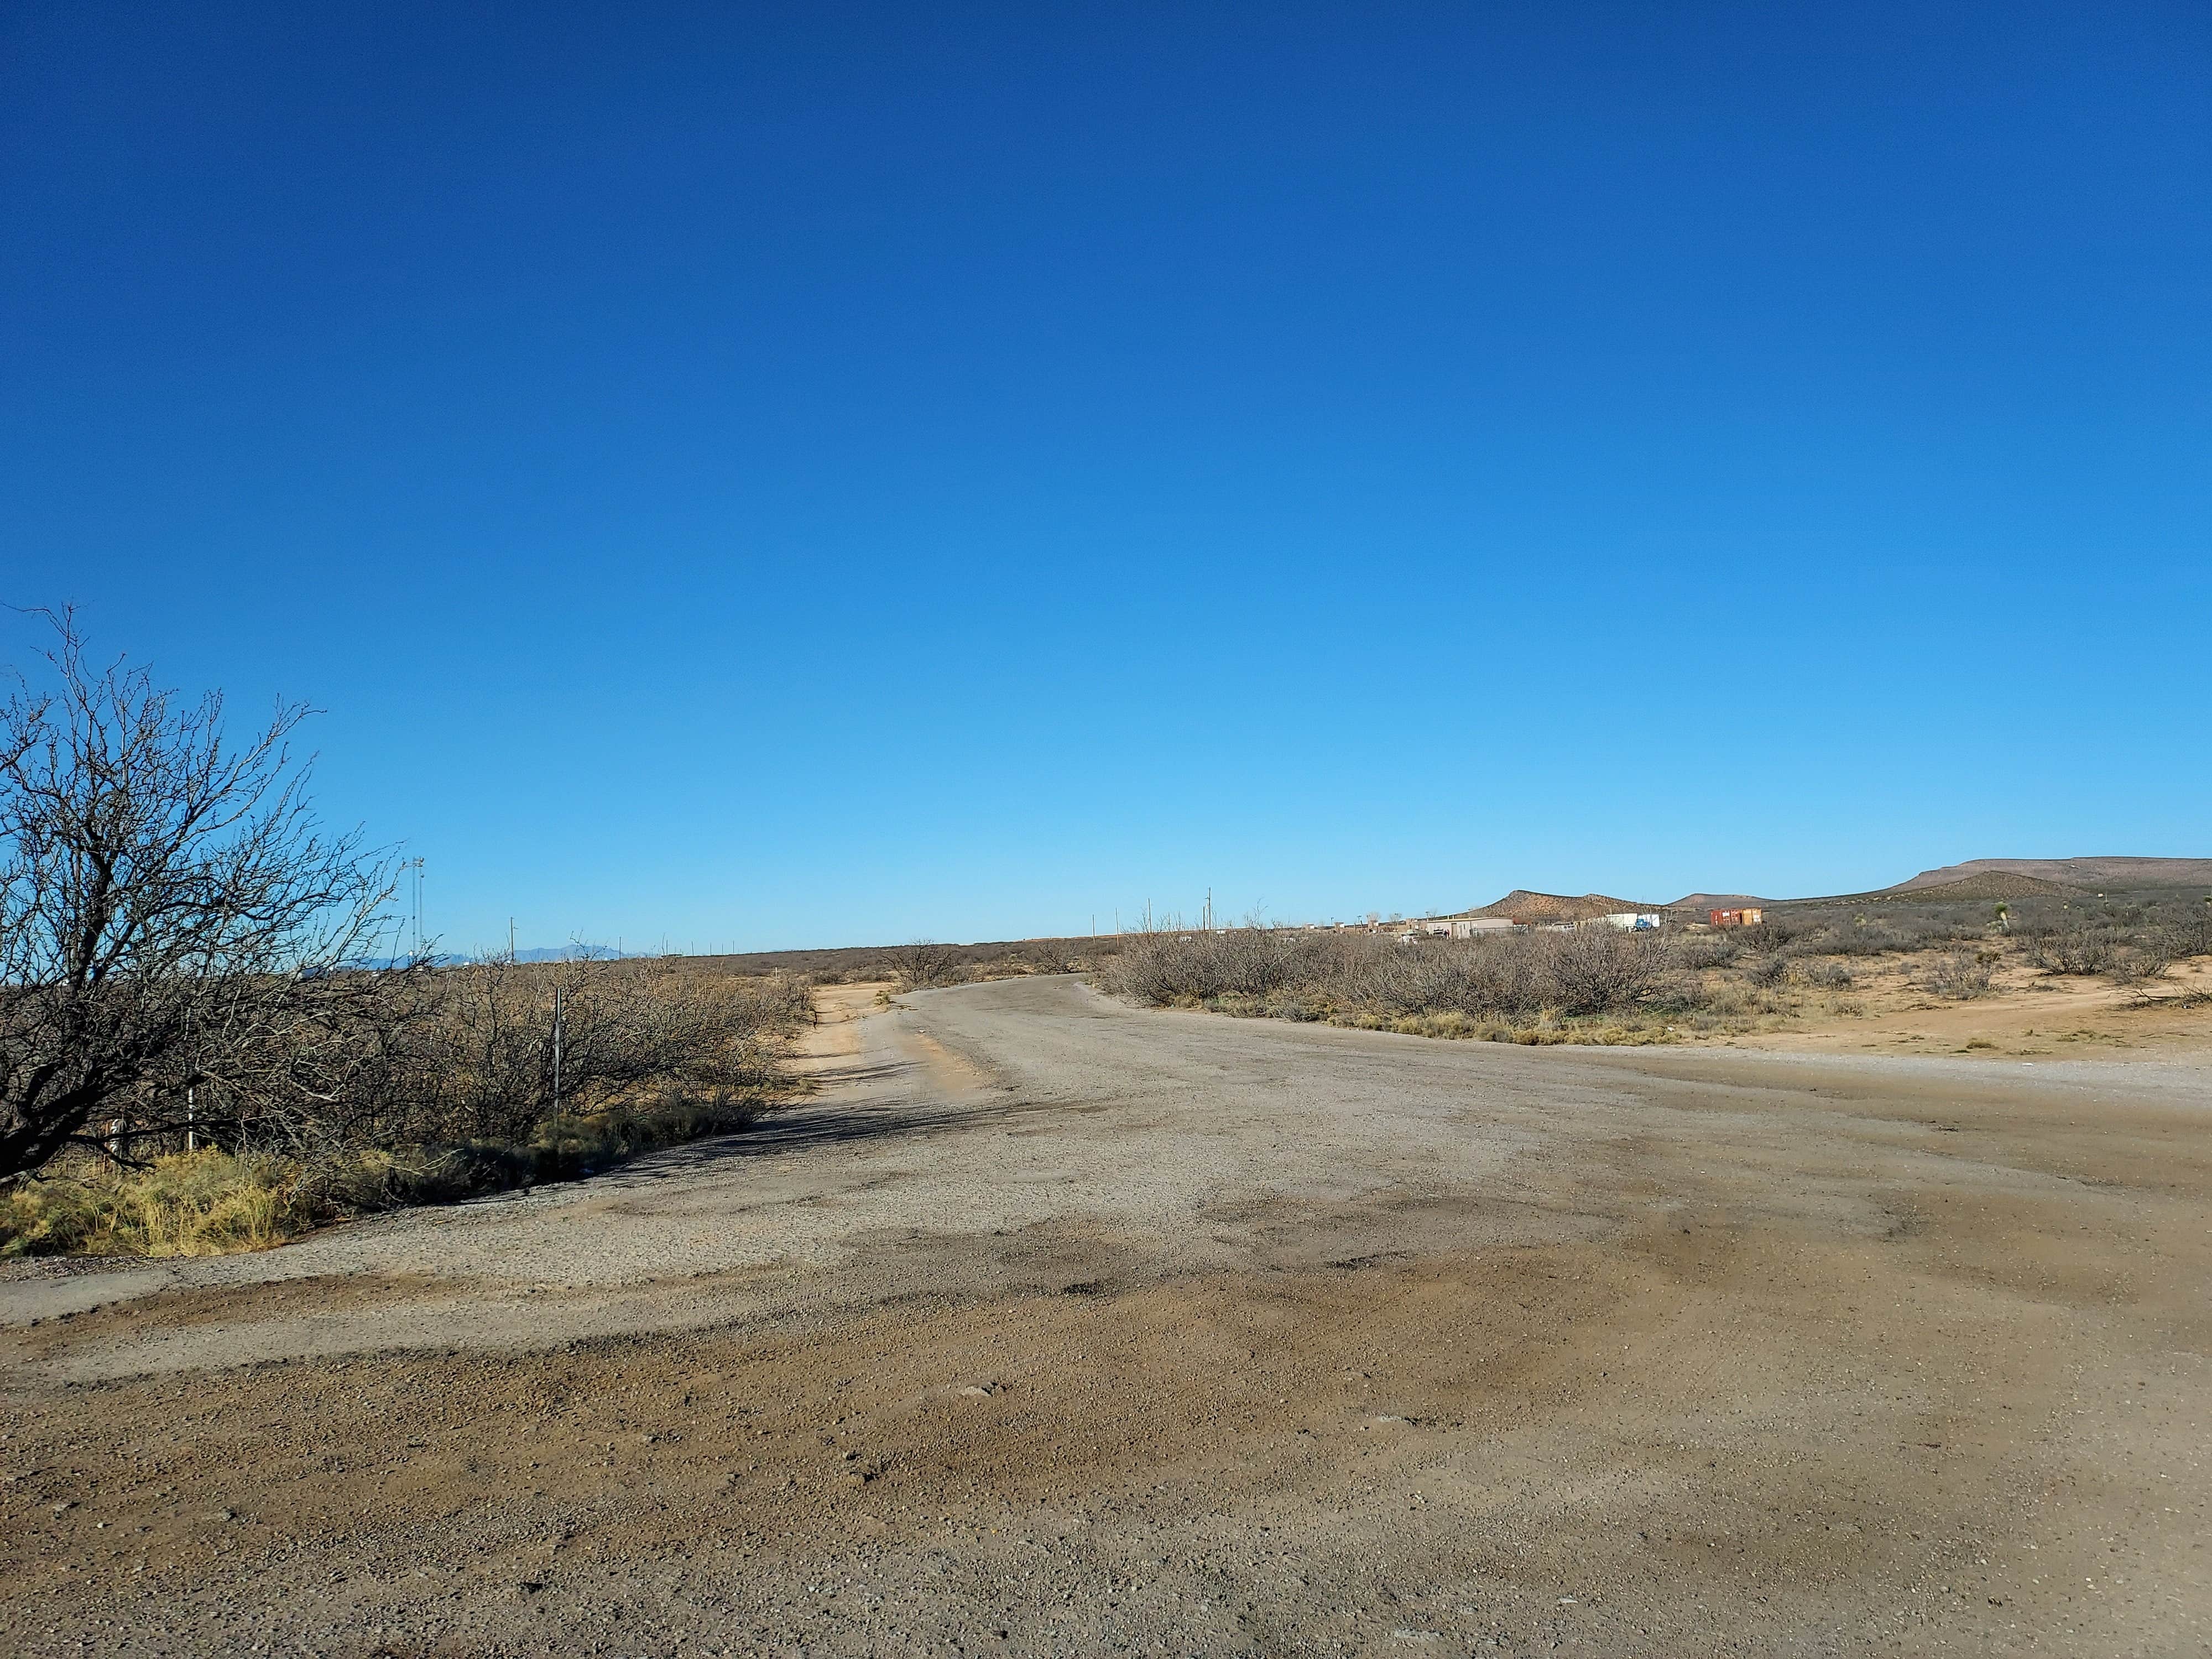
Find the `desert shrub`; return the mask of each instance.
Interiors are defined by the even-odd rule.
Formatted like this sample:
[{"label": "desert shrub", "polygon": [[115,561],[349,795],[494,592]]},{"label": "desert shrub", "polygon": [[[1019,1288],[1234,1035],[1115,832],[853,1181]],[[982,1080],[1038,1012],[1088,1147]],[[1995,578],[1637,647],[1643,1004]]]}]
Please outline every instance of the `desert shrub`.
[{"label": "desert shrub", "polygon": [[2116,950],[2106,972],[2117,984],[2140,985],[2162,977],[2185,952],[2179,941],[2164,929],[2148,931]]},{"label": "desert shrub", "polygon": [[2106,973],[2117,960],[2118,939],[2107,929],[2077,923],[2039,930],[2027,941],[2027,954],[2030,963],[2046,973],[2069,975],[2095,975]]},{"label": "desert shrub", "polygon": [[927,939],[921,939],[883,951],[881,959],[890,977],[905,988],[921,988],[958,983],[966,978],[965,963],[961,948]]},{"label": "desert shrub", "polygon": [[1887,903],[1845,916],[1832,914],[1815,922],[1802,923],[1790,942],[1789,953],[1798,956],[1868,956],[1888,953],[1912,953],[1941,945],[1982,939],[1990,923],[1982,913],[1955,903],[1941,907],[1913,908]]},{"label": "desert shrub", "polygon": [[1763,954],[1777,953],[1796,936],[1800,929],[1778,918],[1770,917],[1759,923],[1733,930],[1742,949]]},{"label": "desert shrub", "polygon": [[1783,983],[1788,976],[1790,966],[1790,959],[1778,952],[1754,959],[1745,969],[1746,976],[1753,985],[1771,989]]},{"label": "desert shrub", "polygon": [[[118,1139],[116,1153],[79,1147],[41,1175],[22,1176],[0,1194],[0,1250],[174,1255],[264,1246],[330,1215],[436,1200],[600,1169],[641,1151],[743,1127],[793,1090],[783,1058],[813,1006],[805,986],[791,977],[748,978],[657,960],[536,964],[487,962],[390,979],[410,1002],[377,1016],[375,1051],[358,1055],[327,1097],[261,1091],[240,1099],[217,1086],[198,1090],[188,1132],[200,1149],[147,1147],[148,1134]],[[560,1008],[557,1072],[554,1009]]]},{"label": "desert shrub", "polygon": [[812,1013],[807,988],[791,977],[745,978],[689,964],[679,958],[530,965],[495,960],[441,970],[416,989],[423,1002],[360,1087],[320,1110],[242,1126],[228,1138],[241,1148],[285,1152],[310,1158],[372,1149],[534,1143],[550,1121],[606,1113],[684,1109],[726,1113],[765,1100],[785,1085],[781,1062],[790,1039]]},{"label": "desert shrub", "polygon": [[1121,994],[1139,1002],[1158,1006],[1226,996],[1261,998],[1315,978],[1325,945],[1308,943],[1310,936],[1252,927],[1224,933],[1160,931],[1123,936],[1121,950],[1106,969],[1107,981]]},{"label": "desert shrub", "polygon": [[1992,963],[1989,957],[1965,952],[1954,952],[1938,959],[1928,969],[1921,981],[1922,988],[1933,994],[1952,1000],[1971,1000],[1987,994],[1991,988]]},{"label": "desert shrub", "polygon": [[1826,960],[1803,963],[1797,970],[1806,983],[1820,989],[1844,990],[1851,988],[1856,981],[1849,967],[1841,962]]},{"label": "desert shrub", "polygon": [[1726,966],[1736,961],[1741,948],[1733,930],[1710,933],[1681,934],[1669,941],[1668,949],[1676,966],[1694,971]]},{"label": "desert shrub", "polygon": [[[1042,972],[1053,973],[1097,967],[1119,951],[1119,936],[1111,933],[1035,939],[959,944],[930,941],[936,964],[925,970],[933,984],[951,985]],[[792,975],[818,985],[889,981],[922,989],[899,969],[911,946],[866,945],[793,951],[734,953],[707,959],[716,970],[744,975]]]},{"label": "desert shrub", "polygon": [[1740,980],[1728,978],[1710,988],[1703,996],[1700,1006],[1703,1012],[1725,1018],[1739,1018],[1759,1012],[1764,1005],[1761,994]]},{"label": "desert shrub", "polygon": [[1072,971],[1077,964],[1075,954],[1060,940],[1040,940],[1029,943],[1018,959],[1020,966],[1027,971],[1042,974],[1061,974]]},{"label": "desert shrub", "polygon": [[1590,1014],[1631,1007],[1651,990],[1667,965],[1661,952],[1632,933],[1608,927],[1588,927],[1570,933],[1539,935],[1544,945],[1538,961],[1539,972],[1548,980],[1555,1006],[1565,1015]]},{"label": "desert shrub", "polygon": [[1218,934],[1161,932],[1126,937],[1121,954],[1101,970],[1101,983],[1132,1001],[1155,1006],[1233,1002],[1280,1017],[1363,1018],[1382,1027],[1448,1014],[1469,1021],[1532,1018],[1547,1009],[1571,1018],[1625,1009],[1653,994],[1674,965],[1662,946],[1650,937],[1604,927],[1461,941],[1425,940],[1411,946],[1366,935],[1308,934],[1245,928]]},{"label": "desert shrub", "polygon": [[1837,928],[1828,944],[1829,955],[1869,956],[1908,951],[1915,947],[1915,940],[1905,932],[1871,921]]}]

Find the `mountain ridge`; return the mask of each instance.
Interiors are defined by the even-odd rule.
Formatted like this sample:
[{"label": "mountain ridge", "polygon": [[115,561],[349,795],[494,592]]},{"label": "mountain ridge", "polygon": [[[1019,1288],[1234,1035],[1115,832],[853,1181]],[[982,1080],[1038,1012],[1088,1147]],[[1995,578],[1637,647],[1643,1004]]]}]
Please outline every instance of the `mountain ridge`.
[{"label": "mountain ridge", "polygon": [[1923,871],[1886,891],[1905,891],[1947,885],[1987,872],[2023,876],[2074,888],[2212,885],[2212,858],[2189,858],[2102,855],[2057,859],[1978,859]]}]

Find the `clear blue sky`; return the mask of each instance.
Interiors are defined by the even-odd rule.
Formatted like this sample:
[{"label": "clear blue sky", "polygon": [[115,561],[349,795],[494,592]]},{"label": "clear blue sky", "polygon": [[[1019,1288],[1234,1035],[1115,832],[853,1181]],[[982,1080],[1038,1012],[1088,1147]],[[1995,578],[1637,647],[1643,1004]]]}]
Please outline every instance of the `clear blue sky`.
[{"label": "clear blue sky", "polygon": [[451,945],[586,938],[751,947],[1079,931],[1143,905],[1301,918],[1482,902],[1513,884],[1666,900],[1690,889],[1849,891],[1967,856],[2212,852],[2212,16],[2200,4],[2070,6],[127,7],[8,4],[0,19],[0,599],[82,604],[96,637],[254,712],[281,692],[316,702],[325,811],[427,857],[431,923]]}]

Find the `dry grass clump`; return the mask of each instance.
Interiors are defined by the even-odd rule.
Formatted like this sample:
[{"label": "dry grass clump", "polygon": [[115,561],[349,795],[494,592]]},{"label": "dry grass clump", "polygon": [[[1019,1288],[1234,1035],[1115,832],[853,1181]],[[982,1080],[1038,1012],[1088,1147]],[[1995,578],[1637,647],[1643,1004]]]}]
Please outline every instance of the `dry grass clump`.
[{"label": "dry grass clump", "polygon": [[0,1256],[64,1254],[161,1257],[206,1255],[268,1248],[311,1224],[318,1209],[298,1164],[264,1154],[234,1157],[216,1149],[159,1158],[145,1169],[100,1169],[83,1159],[69,1170],[15,1184],[0,1199]]},{"label": "dry grass clump", "polygon": [[80,1153],[63,1167],[0,1192],[0,1257],[66,1254],[158,1257],[204,1255],[268,1248],[335,1218],[416,1204],[451,1202],[481,1194],[590,1175],[653,1151],[744,1128],[757,1121],[763,1106],[750,1099],[671,1096],[643,1104],[617,1103],[587,1113],[548,1119],[520,1144],[484,1139],[359,1149],[310,1160],[260,1152],[235,1155],[215,1148],[160,1157],[137,1169]]}]

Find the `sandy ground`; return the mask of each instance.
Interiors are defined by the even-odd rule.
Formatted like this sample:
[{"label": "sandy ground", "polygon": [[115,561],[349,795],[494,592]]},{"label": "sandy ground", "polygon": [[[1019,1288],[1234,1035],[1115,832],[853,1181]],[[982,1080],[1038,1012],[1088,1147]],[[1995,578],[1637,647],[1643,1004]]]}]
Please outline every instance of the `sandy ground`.
[{"label": "sandy ground", "polygon": [[1123,1009],[1064,979],[923,993],[881,1012],[864,989],[842,998],[816,1056],[823,1092],[766,1133],[663,1155],[601,1180],[338,1229],[263,1256],[106,1270],[24,1266],[0,1280],[0,1651],[29,1653],[625,1654],[2201,1653],[2212,1640],[2212,1565],[2206,1557],[2212,1390],[2212,1064],[2180,1052],[2084,1059],[1516,1048]]},{"label": "sandy ground", "polygon": [[2108,1054],[2165,1057],[2212,1057],[2212,957],[2179,962],[2160,979],[2135,988],[2097,978],[2046,975],[2016,963],[2000,967],[1989,995],[1958,1002],[1931,995],[1922,986],[1930,965],[1946,951],[1857,965],[1858,982],[1848,991],[1827,994],[1792,985],[1782,994],[1793,1010],[1784,1018],[1760,1022],[1767,1030],[1689,1037],[1693,1043],[1800,1052],[1959,1054],[1994,1059],[2072,1058]]}]

